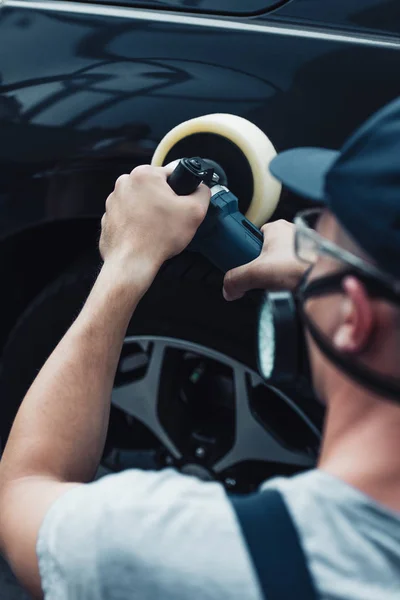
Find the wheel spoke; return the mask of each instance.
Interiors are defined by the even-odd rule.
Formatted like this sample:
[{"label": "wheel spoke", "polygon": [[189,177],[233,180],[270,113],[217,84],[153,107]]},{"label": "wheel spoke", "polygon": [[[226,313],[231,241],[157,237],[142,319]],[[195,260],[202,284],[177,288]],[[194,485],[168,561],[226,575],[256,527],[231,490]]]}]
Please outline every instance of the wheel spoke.
[{"label": "wheel spoke", "polygon": [[162,366],[167,346],[166,342],[160,340],[152,342],[152,347],[149,362],[145,376],[138,381],[130,382],[129,384],[114,388],[112,395],[112,404],[122,410],[127,414],[139,420],[150,429],[150,430],[160,441],[175,458],[180,458],[181,454],[161,424],[158,415],[157,411],[160,381]]},{"label": "wheel spoke", "polygon": [[227,454],[214,465],[214,470],[218,473],[240,462],[254,460],[268,461],[301,466],[311,466],[315,463],[313,457],[301,452],[291,451],[279,443],[277,439],[258,422],[251,411],[249,400],[248,385],[249,379],[255,385],[254,374],[250,374],[244,367],[236,366],[234,370],[235,410],[235,441],[233,446]]},{"label": "wheel spoke", "polygon": [[[113,389],[112,404],[121,409],[128,415],[141,421],[159,440],[174,459],[183,459],[182,455],[161,423],[158,416],[158,402],[163,363],[167,349],[181,350],[199,356],[205,356],[230,367],[233,371],[235,412],[235,440],[231,449],[212,468],[217,474],[243,461],[265,461],[302,467],[312,467],[316,460],[312,453],[293,450],[287,447],[258,421],[251,409],[249,390],[265,384],[259,375],[242,364],[211,349],[200,347],[191,342],[164,337],[145,336],[140,338],[127,338],[127,342],[136,344],[142,350],[126,356],[126,364],[131,366],[124,372],[124,363],[121,364],[121,373],[143,369],[147,361],[147,367],[144,377]],[[318,432],[315,427],[290,399],[282,396],[282,402],[288,402],[318,438]],[[280,396],[279,390],[274,391]]]}]

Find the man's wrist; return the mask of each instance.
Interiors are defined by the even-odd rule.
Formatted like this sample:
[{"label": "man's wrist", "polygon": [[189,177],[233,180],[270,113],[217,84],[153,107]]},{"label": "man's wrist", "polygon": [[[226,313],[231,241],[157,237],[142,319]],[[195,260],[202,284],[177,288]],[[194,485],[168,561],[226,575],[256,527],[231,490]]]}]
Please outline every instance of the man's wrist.
[{"label": "man's wrist", "polygon": [[122,258],[111,258],[105,260],[102,269],[101,276],[107,279],[111,286],[123,290],[136,296],[139,294],[140,296],[144,295],[153,282],[158,272],[161,265],[150,259],[145,259],[139,257],[127,259]]}]

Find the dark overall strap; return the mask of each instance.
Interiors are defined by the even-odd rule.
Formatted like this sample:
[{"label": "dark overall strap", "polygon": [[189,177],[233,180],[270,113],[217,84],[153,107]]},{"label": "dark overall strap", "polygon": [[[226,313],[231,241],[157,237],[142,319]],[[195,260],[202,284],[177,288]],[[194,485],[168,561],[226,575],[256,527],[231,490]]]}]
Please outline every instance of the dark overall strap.
[{"label": "dark overall strap", "polygon": [[307,564],[307,560],[301,547],[299,537],[281,494],[275,490],[269,490],[264,492],[243,496],[233,496],[229,497],[241,527],[244,538],[254,565],[265,600],[316,600],[317,596]]}]

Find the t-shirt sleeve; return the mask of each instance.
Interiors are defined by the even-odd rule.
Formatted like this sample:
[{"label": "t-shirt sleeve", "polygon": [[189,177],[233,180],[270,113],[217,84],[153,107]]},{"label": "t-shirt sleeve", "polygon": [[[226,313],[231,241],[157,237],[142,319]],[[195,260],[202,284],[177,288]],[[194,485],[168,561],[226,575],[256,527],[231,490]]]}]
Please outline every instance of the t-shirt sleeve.
[{"label": "t-shirt sleeve", "polygon": [[37,549],[42,585],[46,600],[93,600],[130,599],[153,600],[161,597],[165,600],[204,599],[260,600],[260,593],[255,575],[233,511],[221,485],[214,482],[203,482],[168,469],[160,472],[126,471],[71,490],[55,502],[46,515],[38,536]]}]

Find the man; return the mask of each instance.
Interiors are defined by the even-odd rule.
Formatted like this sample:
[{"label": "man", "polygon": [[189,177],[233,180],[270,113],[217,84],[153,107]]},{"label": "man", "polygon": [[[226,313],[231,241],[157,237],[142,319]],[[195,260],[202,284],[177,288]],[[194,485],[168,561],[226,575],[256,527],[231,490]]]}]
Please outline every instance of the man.
[{"label": "man", "polygon": [[[129,471],[89,484],[99,462],[106,433],[113,379],[127,323],[163,262],[185,249],[206,214],[210,192],[202,186],[192,197],[177,198],[166,183],[168,169],[142,167],[120,178],[107,202],[100,243],[104,266],[81,314],[45,364],[21,405],[2,459],[0,473],[0,544],[18,577],[35,596],[51,599],[200,598],[260,599],[262,594],[231,506],[220,484],[201,482],[169,470],[159,473]],[[296,233],[290,224],[281,223],[266,225],[264,251],[259,259],[226,275],[224,293],[227,300],[236,299],[252,288],[295,288],[305,269],[293,254],[294,235],[298,256],[309,264],[300,296],[307,332],[315,390],[328,409],[318,469],[299,476],[272,480],[263,487],[281,491],[297,529],[319,597],[352,600],[396,599],[400,593],[400,372],[398,357],[400,349],[400,101],[396,101],[375,116],[349,140],[340,153],[309,148],[286,152],[274,159],[270,170],[293,191],[329,205],[317,215],[315,232],[308,214],[300,218]]]}]

